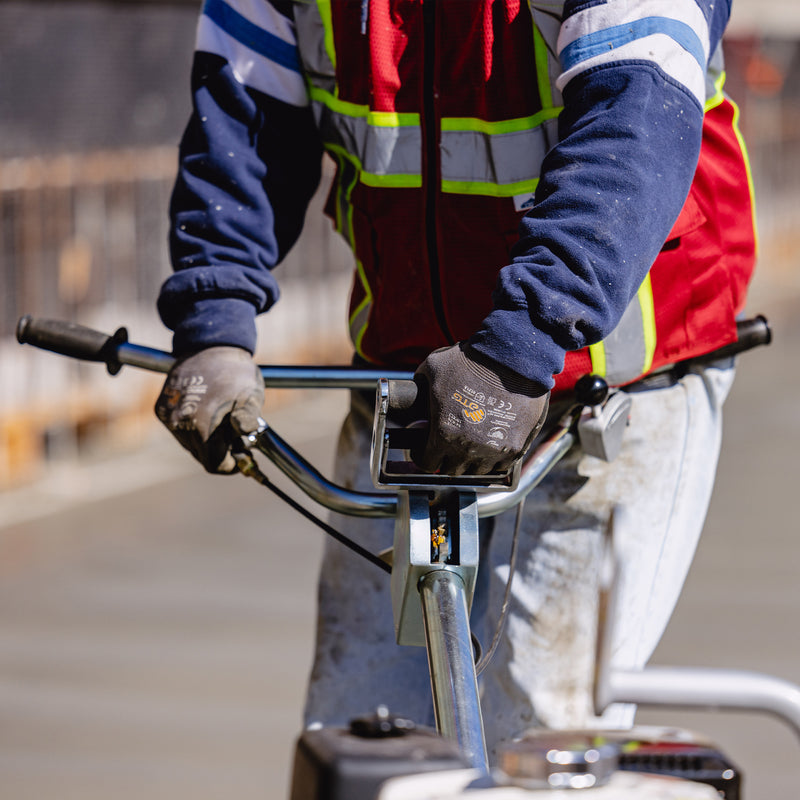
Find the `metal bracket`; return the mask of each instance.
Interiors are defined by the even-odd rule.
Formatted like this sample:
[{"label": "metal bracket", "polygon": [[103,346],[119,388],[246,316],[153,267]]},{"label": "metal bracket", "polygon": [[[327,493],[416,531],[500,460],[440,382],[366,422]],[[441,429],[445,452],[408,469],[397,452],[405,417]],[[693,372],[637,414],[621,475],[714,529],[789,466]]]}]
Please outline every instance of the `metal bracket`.
[{"label": "metal bracket", "polygon": [[464,583],[467,607],[471,608],[477,574],[479,555],[477,498],[474,491],[452,491],[432,495],[425,491],[409,491],[399,493],[394,541],[391,591],[397,644],[425,646],[426,640],[419,590],[419,585],[424,576],[436,570],[447,570],[458,574]]},{"label": "metal bracket", "polygon": [[408,451],[414,438],[425,434],[422,429],[411,427],[393,427],[390,420],[391,410],[390,396],[392,380],[381,379],[378,383],[373,430],[370,465],[373,482],[376,487],[388,487],[412,489],[427,489],[441,487],[464,489],[498,489],[513,490],[518,485],[522,460],[517,460],[508,472],[483,475],[452,475],[427,473],[422,471],[411,461]]},{"label": "metal bracket", "polygon": [[586,454],[599,458],[607,462],[613,461],[618,455],[622,445],[623,435],[627,426],[632,400],[629,394],[621,391],[611,393],[602,404],[586,408],[578,421],[578,434],[582,448]]}]

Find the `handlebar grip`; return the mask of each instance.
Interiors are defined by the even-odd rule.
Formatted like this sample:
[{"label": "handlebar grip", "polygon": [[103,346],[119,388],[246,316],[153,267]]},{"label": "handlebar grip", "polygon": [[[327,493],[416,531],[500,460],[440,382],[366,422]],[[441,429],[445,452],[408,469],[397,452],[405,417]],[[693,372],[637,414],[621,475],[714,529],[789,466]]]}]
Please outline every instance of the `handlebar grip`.
[{"label": "handlebar grip", "polygon": [[118,329],[112,336],[75,323],[58,320],[36,319],[28,314],[19,319],[16,332],[17,340],[23,344],[30,344],[36,347],[66,356],[87,361],[106,363],[109,373],[114,374],[119,371],[121,365],[117,357],[117,349],[120,344],[127,342],[127,332],[125,328]]},{"label": "handlebar grip", "polygon": [[387,395],[388,406],[386,419],[395,426],[387,431],[391,448],[415,451],[424,448],[428,433],[429,416],[427,388],[419,384],[416,380],[389,380]]},{"label": "handlebar grip", "polygon": [[414,422],[425,421],[429,420],[428,398],[426,388],[418,383],[417,380],[396,380],[388,380],[388,416],[394,424],[407,425]]},{"label": "handlebar grip", "polygon": [[388,383],[388,398],[390,411],[401,413],[407,412],[413,409],[419,398],[419,388],[417,384],[414,380],[390,380]]},{"label": "handlebar grip", "polygon": [[737,352],[741,352],[756,347],[770,344],[772,340],[772,332],[766,317],[762,315],[758,315],[751,319],[744,320],[737,322],[737,342],[736,344]]},{"label": "handlebar grip", "polygon": [[737,339],[730,344],[704,355],[689,360],[688,364],[707,363],[732,357],[757,347],[771,344],[772,333],[767,319],[762,314],[750,319],[737,321]]}]

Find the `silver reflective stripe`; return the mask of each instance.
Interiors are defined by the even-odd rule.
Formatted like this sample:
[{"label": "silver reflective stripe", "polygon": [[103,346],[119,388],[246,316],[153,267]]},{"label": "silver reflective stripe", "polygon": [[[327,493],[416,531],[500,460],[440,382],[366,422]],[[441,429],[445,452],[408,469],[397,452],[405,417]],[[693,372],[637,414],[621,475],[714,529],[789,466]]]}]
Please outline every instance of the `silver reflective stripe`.
[{"label": "silver reflective stripe", "polygon": [[[546,52],[546,75],[538,74],[539,87],[543,104],[547,106],[548,102],[544,95],[549,91],[549,104],[554,107],[559,107],[564,103],[560,92],[556,86],[556,81],[562,70],[560,60],[555,56],[563,11],[563,0],[527,0],[534,27],[543,42]],[[554,143],[558,140],[551,140],[551,147]],[[543,87],[543,81],[548,85]],[[539,58],[537,52],[537,63]]]},{"label": "silver reflective stripe", "polygon": [[354,235],[352,227],[350,194],[358,178],[358,171],[355,165],[347,158],[334,155],[339,171],[339,179],[334,185],[336,189],[336,229],[342,234],[353,249],[355,249]]},{"label": "silver reflective stripe", "polygon": [[368,115],[354,115],[336,111],[323,101],[315,99],[312,104],[318,126],[327,145],[342,149],[356,158],[364,171],[377,176],[394,175],[421,176],[422,139],[419,125],[376,125],[371,123]]},{"label": "silver reflective stripe", "polygon": [[370,293],[362,302],[349,321],[349,327],[350,337],[355,347],[357,352],[361,353],[361,340],[366,329],[372,306]]},{"label": "silver reflective stripe", "polygon": [[636,295],[628,306],[616,328],[603,341],[605,352],[605,379],[611,386],[627,382],[639,376],[644,370],[647,358],[644,336],[644,321],[639,299]]},{"label": "silver reflective stripe", "polygon": [[542,127],[545,135],[545,142],[548,151],[554,147],[559,142],[558,127],[558,119],[554,118],[546,121]]},{"label": "silver reflective stripe", "polygon": [[535,180],[539,175],[541,163],[547,151],[547,146],[544,132],[540,126],[532,129],[503,133],[488,133],[474,130],[456,131],[443,131],[441,137],[441,169],[443,181],[505,185],[522,181]]},{"label": "silver reflective stripe", "polygon": [[294,3],[294,15],[301,60],[306,74],[313,85],[335,94],[336,83],[334,57],[328,48],[332,46],[332,30],[329,37],[316,0],[311,0],[308,2]]},{"label": "silver reflective stripe", "polygon": [[719,83],[721,78],[724,74],[725,69],[724,56],[721,44],[719,44],[710,59],[706,73],[706,102],[712,101],[716,97],[719,90]]}]

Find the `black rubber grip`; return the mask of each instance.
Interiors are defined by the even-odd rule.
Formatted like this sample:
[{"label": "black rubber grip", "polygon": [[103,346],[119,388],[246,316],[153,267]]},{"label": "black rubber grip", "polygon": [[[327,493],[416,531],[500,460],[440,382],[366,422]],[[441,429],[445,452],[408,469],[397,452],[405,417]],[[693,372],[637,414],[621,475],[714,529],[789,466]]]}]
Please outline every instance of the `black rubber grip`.
[{"label": "black rubber grip", "polygon": [[737,342],[731,346],[738,353],[760,346],[769,345],[772,340],[772,332],[767,319],[764,315],[759,315],[753,318],[737,322]]},{"label": "black rubber grip", "polygon": [[388,399],[390,412],[397,412],[401,413],[406,412],[414,408],[418,400],[419,389],[416,382],[412,380],[390,380],[388,388]]},{"label": "black rubber grip", "polygon": [[427,386],[418,384],[416,380],[390,380],[388,395],[388,418],[395,424],[404,426],[422,420],[428,421],[429,417]]},{"label": "black rubber grip", "polygon": [[419,384],[414,380],[389,380],[387,420],[395,426],[387,430],[390,448],[402,450],[421,450],[427,441],[429,413],[427,387]]},{"label": "black rubber grip", "polygon": [[106,363],[110,372],[115,373],[120,367],[116,352],[120,343],[127,341],[127,334],[122,327],[113,336],[75,323],[58,320],[36,319],[29,315],[24,315],[18,322],[16,334],[19,342],[66,356],[87,361]]},{"label": "black rubber grip", "polygon": [[760,346],[770,345],[772,338],[772,333],[767,319],[762,314],[750,319],[737,321],[737,340],[705,355],[696,357],[683,362],[687,367],[698,364],[706,364],[732,357]]}]

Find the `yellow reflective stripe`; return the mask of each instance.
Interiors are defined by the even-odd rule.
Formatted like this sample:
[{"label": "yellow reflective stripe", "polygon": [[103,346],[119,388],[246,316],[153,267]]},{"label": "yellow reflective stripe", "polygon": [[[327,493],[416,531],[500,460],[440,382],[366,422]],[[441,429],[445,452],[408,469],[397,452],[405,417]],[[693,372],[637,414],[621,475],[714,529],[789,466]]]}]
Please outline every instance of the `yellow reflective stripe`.
[{"label": "yellow reflective stripe", "polygon": [[487,196],[492,197],[513,197],[517,195],[534,192],[538,184],[539,178],[522,181],[502,185],[485,182],[467,182],[447,180],[442,181],[441,189],[443,193]]},{"label": "yellow reflective stripe", "polygon": [[704,105],[704,111],[707,112],[721,105],[725,98],[723,89],[726,79],[726,74],[723,70],[714,83],[715,93],[707,99]]},{"label": "yellow reflective stripe", "polygon": [[330,0],[317,0],[317,6],[325,33],[324,39],[326,52],[331,63],[335,69],[337,61],[334,42],[331,4]]},{"label": "yellow reflective stripe", "polygon": [[[352,249],[355,249],[355,240],[352,220],[353,206],[351,200],[351,195],[359,174],[359,166],[356,159],[341,147],[332,147],[331,150],[339,165],[339,177],[345,173],[343,162],[347,161],[353,166],[353,176],[349,183],[343,186],[340,182],[338,195],[336,199],[335,220],[337,230],[346,238]],[[342,217],[342,205],[346,207],[346,218]]]},{"label": "yellow reflective stripe", "polygon": [[420,114],[412,112],[401,113],[376,111],[372,110],[366,105],[345,101],[318,87],[312,87],[310,91],[311,99],[322,103],[334,112],[347,116],[360,119],[366,119],[367,123],[375,127],[403,127],[420,126]]},{"label": "yellow reflective stripe", "polygon": [[349,325],[350,335],[357,353],[363,357],[362,347],[361,345],[368,326],[369,310],[373,300],[372,292],[365,275],[361,261],[356,259],[356,273],[365,291],[365,297],[354,310],[349,319]]},{"label": "yellow reflective stripe", "polygon": [[366,116],[368,124],[377,127],[403,127],[420,126],[420,114],[413,112],[403,112],[405,113],[375,111],[367,109],[368,112]]},{"label": "yellow reflective stripe", "polygon": [[469,131],[490,134],[490,135],[516,132],[528,130],[538,127],[544,122],[558,116],[560,109],[548,108],[528,117],[496,121],[490,121],[472,117],[444,117],[441,121],[441,128],[443,132],[450,132]]},{"label": "yellow reflective stripe", "polygon": [[[353,227],[353,206],[350,198],[353,189],[358,179],[360,170],[357,160],[341,147],[330,148],[335,151],[335,157],[340,161],[348,160],[353,166],[353,178],[348,185],[340,188],[340,192],[336,204],[336,228],[347,239],[354,254],[356,250],[355,235]],[[363,356],[361,342],[366,332],[369,314],[369,309],[373,300],[373,294],[365,273],[360,259],[356,258],[356,273],[365,293],[365,297],[354,310],[348,321],[351,339],[358,354]],[[343,204],[347,207],[346,219],[342,219],[341,209]],[[344,170],[340,167],[340,176]]]},{"label": "yellow reflective stripe", "polygon": [[356,168],[358,180],[365,185],[375,188],[420,188],[422,184],[422,175],[392,174],[377,174],[366,171],[357,156],[339,145],[329,142],[325,142],[325,149],[333,155],[348,159]]},{"label": "yellow reflective stripe", "polygon": [[734,112],[732,124],[734,133],[740,148],[745,168],[752,212],[752,219],[755,249],[756,256],[760,253],[760,241],[757,223],[756,203],[751,164],[747,147],[739,126],[740,112],[739,106],[728,97],[728,101],[732,105]]},{"label": "yellow reflective stripe", "polygon": [[[333,210],[334,216],[333,222],[335,230],[344,236],[345,234],[342,217],[340,199],[341,193],[340,191],[337,195]],[[332,153],[331,155],[337,166],[337,173],[341,174],[343,170],[342,160],[340,154],[336,154]],[[348,237],[348,241],[350,244],[350,240]]]},{"label": "yellow reflective stripe", "polygon": [[364,185],[374,188],[420,188],[422,185],[422,175],[406,175],[400,174],[394,175],[388,174],[384,175],[380,175],[361,170],[359,174],[360,180]]},{"label": "yellow reflective stripe", "polygon": [[760,253],[760,241],[757,223],[756,200],[751,164],[748,149],[739,126],[740,114],[740,108],[732,99],[724,94],[724,85],[727,77],[726,72],[722,71],[715,82],[715,94],[707,100],[704,109],[706,113],[719,106],[726,100],[731,104],[734,113],[732,123],[733,132],[739,145],[745,169],[752,212],[753,230],[756,254]]},{"label": "yellow reflective stripe", "polygon": [[656,347],[657,339],[655,316],[655,307],[650,274],[649,271],[637,293],[642,316],[642,322],[645,358],[641,374],[649,372],[652,367]]},{"label": "yellow reflective stripe", "polygon": [[601,377],[605,377],[607,369],[605,351],[605,347],[602,341],[589,346],[589,351],[592,368],[592,374],[597,375]]},{"label": "yellow reflective stripe", "polygon": [[[650,371],[653,364],[657,341],[654,301],[651,280],[649,272],[638,290],[636,297],[639,313],[639,323],[632,328],[631,323],[635,323],[636,315],[631,315],[631,308],[627,309],[617,329],[604,340],[589,346],[589,351],[592,367],[592,373],[608,379],[615,384],[624,384]],[[609,361],[613,365],[610,370],[614,373],[609,376]]]},{"label": "yellow reflective stripe", "polygon": [[548,110],[553,109],[554,105],[549,73],[549,57],[546,43],[538,27],[534,22],[533,26],[534,48],[538,88],[540,100],[544,109]]}]

